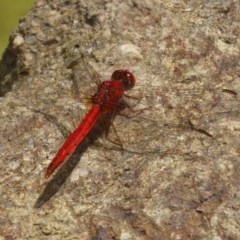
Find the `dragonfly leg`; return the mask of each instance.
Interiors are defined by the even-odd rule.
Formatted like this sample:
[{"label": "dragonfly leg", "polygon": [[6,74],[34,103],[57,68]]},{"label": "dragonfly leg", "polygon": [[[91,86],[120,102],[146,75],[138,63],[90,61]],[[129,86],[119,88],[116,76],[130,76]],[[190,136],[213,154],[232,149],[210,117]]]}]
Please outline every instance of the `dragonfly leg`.
[{"label": "dragonfly leg", "polygon": [[[116,114],[114,114],[112,113],[109,120],[110,121],[108,125],[109,127],[105,129],[105,138],[110,142],[119,147],[120,147],[122,152],[124,151],[123,145],[120,137],[118,133],[114,124],[114,118]],[[116,137],[116,140],[111,139],[109,138],[109,134],[110,126],[113,131]]]}]

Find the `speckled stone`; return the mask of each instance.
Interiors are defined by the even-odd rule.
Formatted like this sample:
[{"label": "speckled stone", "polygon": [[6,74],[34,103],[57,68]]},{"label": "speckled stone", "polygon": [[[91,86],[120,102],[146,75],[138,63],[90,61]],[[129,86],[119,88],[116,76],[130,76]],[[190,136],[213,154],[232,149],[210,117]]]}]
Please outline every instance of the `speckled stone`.
[{"label": "speckled stone", "polygon": [[[0,234],[3,239],[27,239],[136,240],[202,239],[211,240],[240,239],[239,209],[240,201],[239,188],[240,164],[239,151],[240,147],[239,100],[240,86],[239,76],[240,22],[239,1],[162,1],[131,0],[127,1],[77,1],[38,0],[28,14],[22,18],[17,29],[10,35],[10,42],[0,65],[1,79],[1,93],[5,94],[0,100]],[[136,98],[127,98],[136,111],[125,111],[131,117],[117,116],[114,125],[124,149],[113,143],[116,139],[115,131],[110,131],[111,142],[101,137],[93,143],[87,142],[47,181],[44,176],[47,167],[70,130],[76,126],[89,106],[86,97],[94,93],[90,88],[99,75],[108,80],[115,69],[129,69],[136,77],[136,87],[127,94]],[[73,96],[77,89],[72,80],[78,80],[80,98]],[[139,109],[145,109],[140,114]]]}]

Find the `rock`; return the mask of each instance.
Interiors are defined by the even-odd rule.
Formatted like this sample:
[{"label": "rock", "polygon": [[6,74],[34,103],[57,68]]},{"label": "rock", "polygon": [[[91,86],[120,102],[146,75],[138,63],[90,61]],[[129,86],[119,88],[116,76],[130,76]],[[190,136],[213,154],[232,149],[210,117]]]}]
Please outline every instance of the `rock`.
[{"label": "rock", "polygon": [[[1,222],[0,231],[4,238],[25,239],[78,239],[86,240],[95,239],[160,239],[240,239],[239,217],[236,212],[240,203],[239,186],[239,96],[240,88],[238,60],[239,56],[239,3],[230,1],[182,1],[76,1],[38,0],[13,33],[0,65],[1,78],[0,135]],[[125,111],[132,117],[117,116],[114,123],[118,136],[111,129],[109,135],[111,141],[104,141],[104,137],[88,139],[48,181],[43,177],[47,167],[70,130],[77,125],[85,109],[90,109],[85,98],[95,93],[89,89],[100,75],[108,80],[115,69],[129,69],[136,76],[136,87],[128,94],[134,98],[126,98],[136,111]],[[121,141],[124,150],[114,143]],[[74,80],[78,80],[79,90],[74,84]],[[76,98],[70,96],[72,90]]]}]

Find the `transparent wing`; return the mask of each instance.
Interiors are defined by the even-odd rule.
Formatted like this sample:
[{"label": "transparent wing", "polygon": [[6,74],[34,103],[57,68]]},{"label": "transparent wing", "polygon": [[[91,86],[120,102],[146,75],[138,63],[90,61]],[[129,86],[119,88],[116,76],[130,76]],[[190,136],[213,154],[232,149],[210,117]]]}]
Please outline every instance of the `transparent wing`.
[{"label": "transparent wing", "polygon": [[[194,141],[199,141],[199,154],[202,155],[201,150],[205,149],[200,141],[214,142],[215,145],[218,138],[223,138],[230,125],[230,118],[232,119],[234,114],[237,119],[239,102],[239,97],[237,93],[231,89],[227,89],[222,86],[212,86],[211,83],[203,85],[195,83],[185,83],[162,82],[156,87],[156,79],[152,81],[143,79],[137,79],[136,88],[128,95],[139,96],[134,99],[128,98],[127,100],[132,102],[132,107],[137,100],[137,104],[134,108],[135,112],[142,111],[134,117],[118,117],[121,119],[116,119],[116,123],[117,129],[121,129],[120,135],[124,148],[136,153],[166,153],[173,154],[173,148],[175,153],[182,154],[188,153]],[[129,116],[134,115],[134,113],[128,111]],[[226,124],[229,119],[229,126]]]},{"label": "transparent wing", "polygon": [[86,46],[84,46],[80,43],[76,42],[72,42],[72,43],[67,45],[63,50],[64,63],[67,69],[69,69],[70,73],[70,78],[72,85],[72,92],[75,98],[78,99],[83,93],[85,91],[84,95],[85,94],[93,95],[94,90],[95,92],[98,86],[101,81],[101,76],[98,74],[96,72],[93,68],[89,62],[90,62],[89,52],[87,50]]},{"label": "transparent wing", "polygon": [[[226,119],[226,113],[230,112],[237,112],[239,100],[235,92],[222,86],[215,86],[210,82],[193,81],[187,82],[174,82],[168,79],[164,80],[161,76],[152,76],[150,79],[151,73],[144,76],[139,76],[135,75],[137,82],[135,88],[126,94],[132,96],[132,98],[124,98],[134,110],[128,109],[123,111],[124,116],[119,116],[114,119],[114,128],[110,127],[108,138],[121,150],[121,145],[126,151],[138,153],[145,152],[159,153],[172,150],[181,152],[188,151],[187,147],[198,134],[202,140],[211,141],[204,131],[214,136],[222,129],[220,119]],[[67,44],[61,48],[61,54],[62,60],[60,68],[54,69],[56,76],[54,79],[42,80],[43,87],[38,89],[37,94],[37,98],[41,104],[40,110],[54,116],[71,131],[79,124],[91,106],[89,99],[96,91],[101,78],[94,69],[91,64],[91,47],[78,42]],[[141,114],[134,114],[140,110]],[[38,104],[34,108],[39,109]]]}]

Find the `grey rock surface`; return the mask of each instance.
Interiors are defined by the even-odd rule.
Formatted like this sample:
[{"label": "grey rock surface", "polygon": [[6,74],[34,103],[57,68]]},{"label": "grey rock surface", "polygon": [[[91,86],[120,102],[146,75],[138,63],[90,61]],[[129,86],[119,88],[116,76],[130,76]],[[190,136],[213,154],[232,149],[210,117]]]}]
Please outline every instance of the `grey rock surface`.
[{"label": "grey rock surface", "polygon": [[[240,239],[239,188],[240,165],[239,152],[240,147],[239,100],[240,87],[239,82],[239,34],[240,28],[239,1],[133,1],[76,1],[38,0],[32,9],[20,22],[18,27],[11,35],[9,45],[0,65],[1,79],[0,118],[0,239],[56,239],[107,240],[112,239],[131,240],[207,239],[211,240]],[[135,112],[125,112],[133,117],[116,116],[114,125],[124,149],[100,136],[94,142],[87,140],[69,160],[47,181],[44,176],[47,167],[67,135],[66,130],[73,129],[89,106],[85,98],[93,93],[91,87],[99,75],[108,80],[115,69],[130,69],[137,79],[136,87],[127,94],[137,98],[128,100],[134,105]],[[73,80],[78,80],[80,99],[72,96],[77,90]],[[116,141],[113,128],[108,135]],[[145,109],[139,114],[138,109]]]}]

